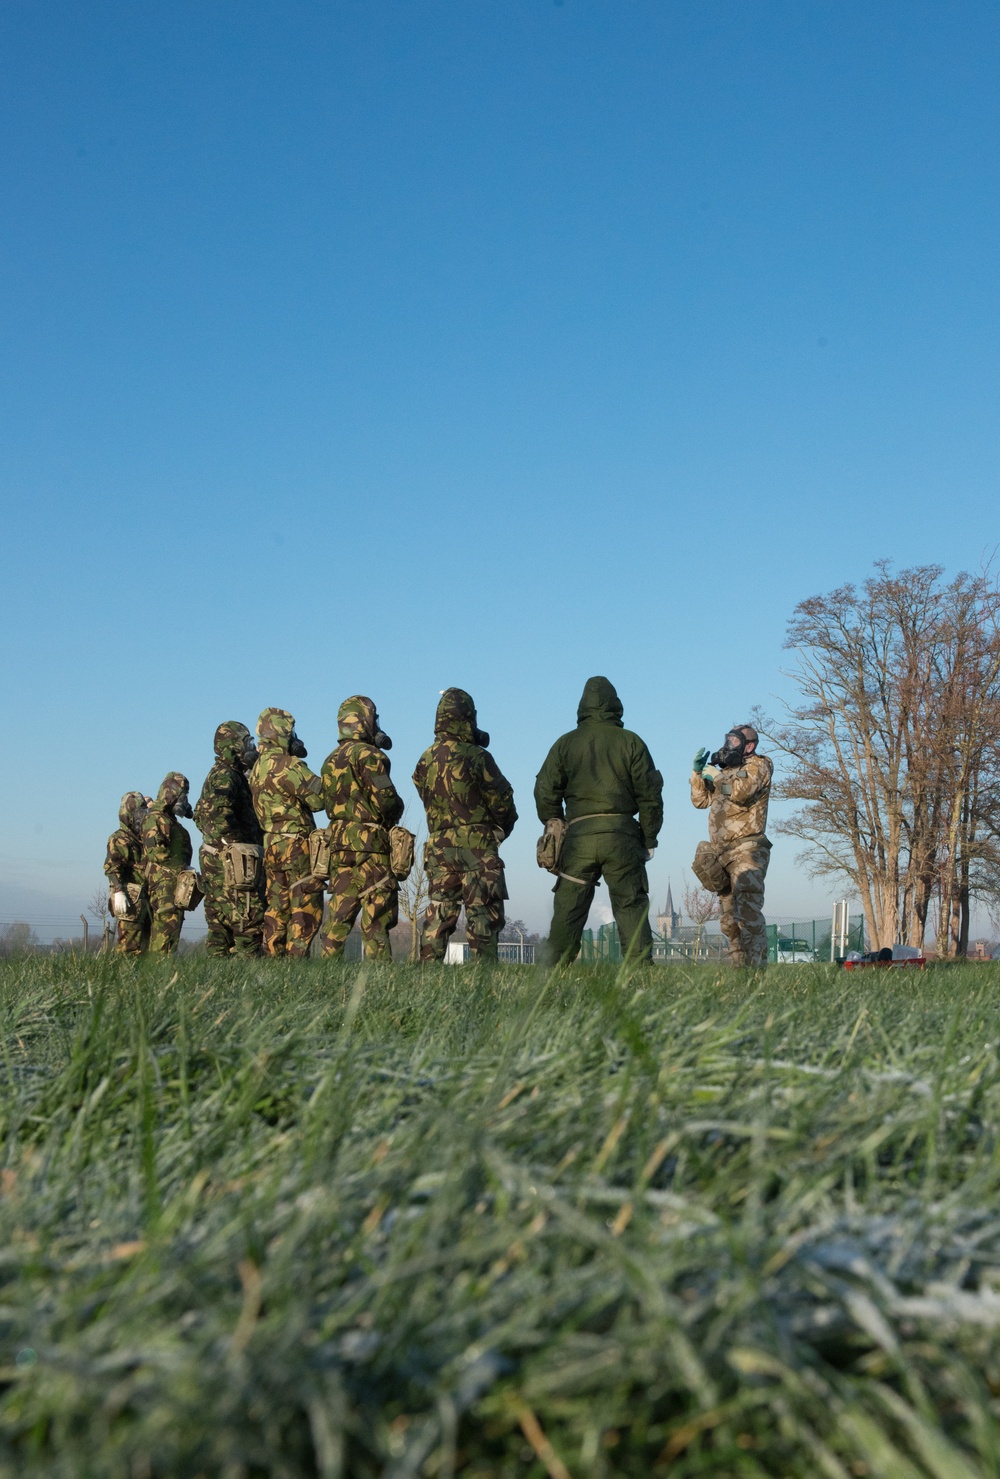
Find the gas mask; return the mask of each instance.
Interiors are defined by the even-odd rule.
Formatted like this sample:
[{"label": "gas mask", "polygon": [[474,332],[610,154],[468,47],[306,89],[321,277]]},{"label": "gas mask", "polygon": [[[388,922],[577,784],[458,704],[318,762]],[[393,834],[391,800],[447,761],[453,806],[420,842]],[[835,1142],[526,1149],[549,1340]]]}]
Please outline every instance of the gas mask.
[{"label": "gas mask", "polygon": [[251,735],[248,734],[245,741],[243,753],[240,759],[240,763],[244,771],[248,772],[253,768],[259,757],[259,753],[256,745]]},{"label": "gas mask", "polygon": [[483,748],[487,748],[490,741],[490,735],[487,731],[474,727],[473,730],[473,742]]},{"label": "gas mask", "polygon": [[307,757],[308,752],[304,744],[293,729],[289,740],[288,753],[294,757],[304,759]]},{"label": "gas mask", "polygon": [[172,810],[175,817],[193,818],[193,811],[188,792],[183,792],[173,804]]},{"label": "gas mask", "polygon": [[380,728],[380,719],[377,713],[374,719],[374,729],[373,744],[378,748],[384,751],[389,751],[392,747],[392,739]]},{"label": "gas mask", "polygon": [[737,768],[744,759],[747,742],[746,738],[741,732],[733,730],[727,733],[723,746],[711,755],[709,763],[722,769]]},{"label": "gas mask", "polygon": [[147,806],[143,804],[134,807],[129,814],[130,824],[133,831],[137,834],[141,834],[142,827],[148,815]]}]

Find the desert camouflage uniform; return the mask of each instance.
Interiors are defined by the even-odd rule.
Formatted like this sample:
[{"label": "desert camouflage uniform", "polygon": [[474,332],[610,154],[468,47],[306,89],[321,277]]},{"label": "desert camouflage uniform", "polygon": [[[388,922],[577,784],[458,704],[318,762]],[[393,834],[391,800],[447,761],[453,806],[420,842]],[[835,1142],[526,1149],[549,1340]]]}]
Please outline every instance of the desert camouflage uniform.
[{"label": "desert camouflage uniform", "polygon": [[744,758],[738,768],[722,770],[717,777],[705,778],[693,771],[691,777],[691,801],[696,808],[709,810],[709,841],[715,850],[717,861],[728,877],[728,884],[720,892],[720,928],[730,941],[729,961],[736,966],[761,967],[767,964],[767,938],[763,914],[764,884],[771,846],[765,834],[773,766],[769,757],[753,754]]},{"label": "desert camouflage uniform", "polygon": [[119,813],[120,827],[109,838],[104,866],[110,893],[125,892],[129,899],[129,915],[117,920],[116,951],[125,954],[139,954],[148,949],[151,919],[143,862],[141,819],[137,822],[136,813],[145,811],[145,796],[137,791],[123,796]]},{"label": "desert camouflage uniform", "polygon": [[505,921],[504,900],[508,897],[498,846],[511,832],[517,819],[512,789],[485,747],[489,737],[476,727],[476,709],[469,694],[453,687],[443,693],[436,712],[435,741],[419,760],[412,778],[426,809],[428,834],[423,856],[430,898],[421,928],[420,961],[443,960],[447,941],[454,932],[463,903],[466,911],[466,934],[471,951],[481,958],[497,959],[497,939]]},{"label": "desert camouflage uniform", "polygon": [[342,703],[338,715],[339,743],[322,766],[323,802],[328,816],[331,847],[328,914],[323,930],[322,954],[327,957],[339,955],[359,913],[366,958],[391,959],[389,931],[398,921],[398,884],[391,870],[388,829],[399,821],[405,807],[390,778],[390,762],[375,742],[377,730],[375,704],[365,696],[355,696]]},{"label": "desert camouflage uniform", "polygon": [[322,920],[322,886],[313,882],[309,858],[309,836],[315,829],[312,812],[323,809],[322,782],[299,758],[288,753],[294,729],[293,715],[282,709],[267,708],[258,719],[259,757],[249,777],[255,812],[264,834],[264,864],[266,880],[266,909],[263,928],[263,948],[268,955],[305,956]]},{"label": "desert camouflage uniform", "polygon": [[219,725],[213,743],[217,758],[204,783],[193,817],[203,837],[200,859],[205,914],[208,927],[207,950],[211,956],[260,955],[265,907],[263,880],[256,890],[233,890],[226,887],[223,865],[223,849],[230,843],[263,845],[263,834],[255,813],[249,784],[242,764],[250,734],[246,726],[234,720]]},{"label": "desert camouflage uniform", "polygon": [[185,911],[174,904],[174,896],[179,873],[191,866],[192,846],[190,835],[173,814],[174,804],[188,792],[189,782],[182,774],[174,772],[166,776],[143,824],[142,834],[146,875],[152,919],[149,949],[153,953],[173,953],[178,945]]}]

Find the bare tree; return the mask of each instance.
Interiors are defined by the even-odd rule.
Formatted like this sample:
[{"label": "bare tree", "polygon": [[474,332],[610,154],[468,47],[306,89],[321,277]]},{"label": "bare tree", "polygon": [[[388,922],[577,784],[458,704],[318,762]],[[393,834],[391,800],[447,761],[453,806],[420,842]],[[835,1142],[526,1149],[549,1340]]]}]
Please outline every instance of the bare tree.
[{"label": "bare tree", "polygon": [[720,914],[719,896],[709,890],[693,885],[685,887],[683,895],[683,909],[696,928],[694,959],[699,961],[701,953],[702,937],[705,927],[708,923],[718,919]]},{"label": "bare tree", "polygon": [[410,928],[410,938],[408,958],[411,963],[418,959],[419,949],[419,926],[429,898],[429,888],[423,862],[423,846],[418,835],[414,848],[414,865],[407,880],[399,884],[399,910],[408,921]]},{"label": "bare tree", "polygon": [[87,911],[96,921],[102,932],[101,950],[110,948],[112,929],[111,918],[108,908],[109,897],[107,881],[98,885],[87,907]]},{"label": "bare tree", "polygon": [[870,939],[881,947],[902,939],[922,948],[932,896],[939,897],[939,953],[956,954],[967,946],[970,902],[975,893],[988,896],[1000,875],[990,819],[996,819],[1000,776],[1000,636],[1000,593],[989,570],[943,583],[940,566],[923,566],[894,574],[885,561],[859,590],[850,585],[800,603],[791,619],[786,644],[797,656],[791,674],[802,696],[782,724],[759,716],[759,726],[792,763],[776,794],[806,803],[777,829],[806,843],[804,857],[814,874],[835,873],[847,877],[861,899]]}]

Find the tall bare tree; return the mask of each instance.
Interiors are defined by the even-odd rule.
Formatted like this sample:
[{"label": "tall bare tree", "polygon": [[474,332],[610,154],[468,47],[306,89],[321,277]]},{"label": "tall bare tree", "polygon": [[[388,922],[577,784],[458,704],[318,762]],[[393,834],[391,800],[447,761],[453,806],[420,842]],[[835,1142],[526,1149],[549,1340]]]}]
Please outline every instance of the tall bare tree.
[{"label": "tall bare tree", "polygon": [[700,960],[703,933],[706,925],[720,917],[720,906],[718,896],[709,890],[693,885],[685,887],[683,897],[683,909],[696,928],[694,961]]},{"label": "tall bare tree", "polygon": [[939,899],[938,952],[956,954],[967,946],[971,899],[991,893],[1000,875],[994,835],[1000,779],[1000,634],[1000,593],[990,570],[943,581],[941,566],[923,566],[895,573],[882,561],[860,589],[850,585],[800,603],[791,617],[786,644],[797,658],[791,673],[801,695],[781,723],[759,716],[759,725],[791,763],[777,794],[805,804],[777,829],[806,843],[805,857],[813,872],[846,876],[861,899],[870,940],[880,947],[903,939],[922,948],[934,893]]},{"label": "tall bare tree", "polygon": [[399,885],[399,909],[410,925],[410,938],[408,958],[411,962],[417,962],[419,951],[419,926],[429,898],[429,887],[423,864],[423,846],[418,835],[414,849],[414,864],[408,879]]}]

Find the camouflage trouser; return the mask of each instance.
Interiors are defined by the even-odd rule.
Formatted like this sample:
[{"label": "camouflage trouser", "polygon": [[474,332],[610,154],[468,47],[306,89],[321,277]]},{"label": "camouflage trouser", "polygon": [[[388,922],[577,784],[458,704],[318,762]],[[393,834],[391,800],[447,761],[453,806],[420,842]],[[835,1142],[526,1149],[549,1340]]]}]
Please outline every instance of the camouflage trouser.
[{"label": "camouflage trouser", "polygon": [[375,854],[351,853],[347,855],[332,853],[328,911],[322,934],[322,955],[339,956],[360,912],[365,958],[391,960],[389,931],[398,922],[398,885],[391,871],[388,857]]},{"label": "camouflage trouser", "polygon": [[472,952],[482,958],[496,959],[498,935],[505,921],[504,900],[508,897],[504,877],[504,865],[495,848],[451,846],[430,840],[425,844],[424,862],[429,894],[428,906],[420,931],[420,961],[425,962],[443,960],[447,942],[456,928],[461,908],[465,905],[467,941]]},{"label": "camouflage trouser", "polygon": [[730,879],[729,889],[720,892],[720,928],[729,940],[729,960],[732,965],[757,968],[766,966],[768,958],[767,937],[763,913],[764,881],[770,855],[770,842],[757,836],[732,843],[720,848],[719,861]]},{"label": "camouflage trouser", "polygon": [[174,904],[174,897],[178,875],[177,870],[158,868],[153,868],[147,882],[150,909],[152,918],[149,945],[150,952],[169,954],[176,951],[181,933],[185,911]]},{"label": "camouflage trouser", "polygon": [[117,929],[116,952],[124,954],[142,954],[149,948],[151,924],[151,917],[147,893],[144,889],[138,899],[132,899],[131,904],[132,912],[125,917],[116,921]]},{"label": "camouflage trouser", "polygon": [[209,853],[203,844],[200,855],[204,908],[208,931],[206,944],[208,953],[213,956],[241,955],[254,956],[261,954],[265,904],[262,890],[234,892],[226,889],[221,852]]},{"label": "camouflage trouser", "polygon": [[266,837],[264,847],[264,865],[266,881],[266,909],[263,925],[263,948],[267,955],[305,956],[321,922],[323,899],[322,889],[305,891],[295,886],[311,877],[308,836],[272,833]]},{"label": "camouflage trouser", "polygon": [[608,888],[611,906],[616,921],[623,958],[634,961],[649,961],[652,949],[646,857],[637,825],[633,824],[627,829],[605,832],[580,831],[572,826],[567,832],[559,864],[560,876],[555,886],[553,917],[545,955],[549,964],[567,963],[576,959],[598,882],[602,876]]}]

